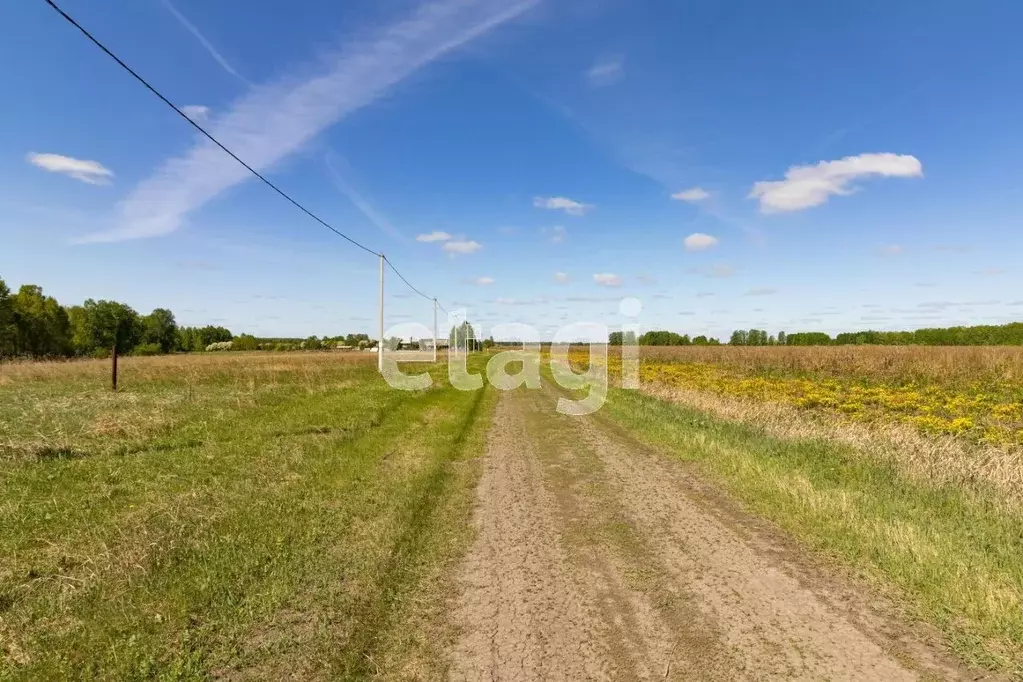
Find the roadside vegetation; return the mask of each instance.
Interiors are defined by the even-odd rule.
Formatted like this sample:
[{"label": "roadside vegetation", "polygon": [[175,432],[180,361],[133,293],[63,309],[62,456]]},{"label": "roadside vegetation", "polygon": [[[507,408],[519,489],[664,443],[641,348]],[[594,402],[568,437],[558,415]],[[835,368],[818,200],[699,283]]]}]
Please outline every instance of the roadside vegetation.
[{"label": "roadside vegetation", "polygon": [[[969,663],[1023,677],[1023,534],[1023,459],[1020,441],[1023,351],[1003,348],[643,348],[640,391],[611,390],[601,414],[669,455],[693,462],[755,513],[777,524],[816,552],[867,577],[915,617],[940,628],[952,649]],[[613,375],[621,369],[619,355],[609,357]]]},{"label": "roadside vegetation", "polygon": [[221,676],[231,679],[299,677],[303,679],[368,678],[385,669],[407,678],[433,679],[438,675],[444,632],[438,632],[434,611],[444,569],[466,539],[476,468],[465,458],[479,452],[493,399],[492,391],[461,392],[447,385],[442,366],[431,367],[437,381],[431,389],[417,393],[390,390],[376,372],[372,357],[296,353],[181,356],[125,359],[119,392],[106,390],[108,362],[10,364],[0,367],[0,584],[0,679],[173,679]]}]

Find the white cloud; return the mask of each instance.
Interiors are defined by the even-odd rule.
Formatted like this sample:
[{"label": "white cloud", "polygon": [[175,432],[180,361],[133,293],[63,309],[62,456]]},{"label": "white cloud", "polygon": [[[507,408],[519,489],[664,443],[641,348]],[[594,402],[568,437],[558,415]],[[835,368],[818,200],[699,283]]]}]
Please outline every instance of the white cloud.
[{"label": "white cloud", "polygon": [[562,243],[565,239],[567,235],[567,230],[562,226],[556,226],[552,228],[551,243]]},{"label": "white cloud", "polygon": [[765,296],[777,294],[779,290],[772,288],[754,288],[746,292],[746,296]]},{"label": "white cloud", "polygon": [[452,235],[446,232],[440,231],[435,231],[433,232],[419,235],[416,237],[416,241],[428,243],[440,241],[446,241],[452,239]]},{"label": "white cloud", "polygon": [[570,274],[563,272],[557,272],[554,274],[554,278],[557,283],[568,283],[571,279]]},{"label": "white cloud", "polygon": [[99,185],[108,184],[110,179],[115,174],[97,161],[75,159],[75,158],[56,154],[42,153],[31,153],[26,156],[28,162],[47,171],[64,174],[88,184]]},{"label": "white cloud", "polygon": [[533,204],[535,207],[553,210],[561,210],[570,215],[577,216],[581,216],[593,208],[593,205],[581,203],[565,197],[551,197],[547,198],[539,197],[535,197]]},{"label": "white cloud", "polygon": [[335,164],[342,166],[348,176],[351,172],[351,168],[345,159],[336,155],[332,152],[328,152],[324,159],[328,178],[337,188],[367,219],[383,232],[391,236],[399,239],[403,237],[400,231],[393,226],[388,219],[373,206],[346,178],[338,169]]},{"label": "white cloud", "polygon": [[199,42],[210,54],[225,71],[243,81],[247,83],[249,82],[237,72],[234,68],[191,22],[183,15],[176,8],[169,0],[163,0],[163,3],[168,10]]},{"label": "white cloud", "polygon": [[495,283],[495,279],[491,277],[487,276],[483,276],[475,279],[473,283],[477,285],[486,286]]},{"label": "white cloud", "polygon": [[761,213],[796,211],[824,204],[831,195],[846,195],[854,193],[858,188],[851,184],[857,179],[875,175],[886,177],[919,177],[923,175],[921,162],[914,156],[889,153],[868,153],[832,161],[822,161],[815,165],[793,166],[787,170],[784,181],[760,181],[754,184],[748,197],[759,199]]},{"label": "white cloud", "polygon": [[695,187],[686,190],[680,191],[671,195],[671,199],[693,203],[697,203],[706,199],[711,195],[705,190],[699,187]]},{"label": "white cloud", "polygon": [[589,82],[592,86],[599,87],[610,85],[619,81],[624,77],[624,60],[620,57],[599,61],[586,71],[586,75]]},{"label": "white cloud", "polygon": [[901,254],[904,252],[904,247],[897,244],[887,244],[889,245],[884,245],[878,248],[878,253],[883,256],[893,256]]},{"label": "white cloud", "polygon": [[[414,72],[529,9],[537,0],[482,0],[470,3],[459,0],[436,0],[418,6],[412,16],[367,35],[347,36],[339,48],[319,63],[323,66],[301,78],[291,74],[251,89],[217,119],[209,132],[255,169],[263,172],[306,145],[325,129],[375,101]],[[252,177],[243,167],[208,140],[202,139],[183,155],[167,160],[153,175],[142,181],[120,205],[118,224],[108,232],[92,235],[87,241],[111,241],[158,236],[178,230],[188,214],[200,208],[226,190]]]},{"label": "white cloud", "polygon": [[593,279],[598,285],[612,287],[617,287],[622,284],[622,280],[620,276],[612,273],[598,273],[593,275]]},{"label": "white cloud", "polygon": [[685,238],[683,242],[685,250],[690,251],[697,251],[709,249],[717,245],[719,241],[716,237],[702,233],[693,233]]},{"label": "white cloud", "polygon": [[482,249],[482,245],[475,241],[469,240],[454,240],[445,242],[441,248],[446,252],[452,254],[470,254]]},{"label": "white cloud", "polygon": [[190,119],[196,122],[200,122],[205,120],[208,118],[210,111],[209,107],[200,105],[187,105],[182,107],[181,106],[181,111]]}]

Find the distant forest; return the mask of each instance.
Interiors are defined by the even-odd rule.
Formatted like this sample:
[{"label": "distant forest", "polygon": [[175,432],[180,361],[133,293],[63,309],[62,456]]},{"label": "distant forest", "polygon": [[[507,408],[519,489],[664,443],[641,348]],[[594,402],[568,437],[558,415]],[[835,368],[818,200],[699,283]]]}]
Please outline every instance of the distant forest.
[{"label": "distant forest", "polygon": [[[119,353],[142,355],[220,350],[313,350],[341,345],[357,348],[373,348],[377,343],[366,334],[351,334],[333,337],[283,338],[263,339],[248,335],[236,335],[222,326],[179,327],[171,310],[159,308],[143,316],[127,305],[114,301],[88,299],[82,305],[65,307],[34,285],[24,285],[14,294],[0,278],[0,357],[100,357],[108,355],[116,344]],[[984,325],[889,332],[872,330],[837,334],[834,338],[823,332],[778,333],[774,336],[763,329],[735,330],[727,343],[736,346],[908,345],[962,346],[971,345],[1023,345],[1023,322],[1002,325]],[[636,338],[633,333],[613,332],[609,337],[610,345],[634,344],[654,346],[721,345],[719,339],[660,330],[647,332]]]},{"label": "distant forest", "polygon": [[779,332],[777,336],[769,335],[765,330],[735,330],[728,344],[751,346],[777,345],[800,346],[841,345],[917,345],[950,346],[1017,345],[1023,345],[1023,323],[1015,322],[1002,325],[984,325],[941,328],[927,328],[910,331],[877,331],[871,330],[841,333],[834,337],[822,332],[811,332],[791,333]]},{"label": "distant forest", "polygon": [[127,305],[114,301],[88,299],[80,306],[63,306],[36,285],[24,285],[14,294],[0,278],[0,357],[58,358],[63,357],[106,357],[116,345],[120,354],[148,355],[213,350],[268,350],[319,349],[327,346],[346,345],[356,348],[375,347],[376,343],[365,334],[330,337],[260,339],[249,335],[236,335],[222,326],[179,327],[171,310],[159,308],[143,316]]},{"label": "distant forest", "polygon": [[[912,331],[865,331],[841,333],[834,337],[822,332],[808,332],[788,333],[781,331],[773,335],[764,330],[753,329],[733,331],[727,345],[740,346],[780,346],[871,345],[921,345],[944,346],[989,345],[1023,345],[1023,323],[1017,322],[1003,325],[982,325],[965,327],[929,328]],[[614,332],[609,335],[609,345],[636,344],[643,346],[721,345],[718,339],[701,336],[692,337],[674,332],[659,330],[644,333],[637,338],[633,332]]]}]

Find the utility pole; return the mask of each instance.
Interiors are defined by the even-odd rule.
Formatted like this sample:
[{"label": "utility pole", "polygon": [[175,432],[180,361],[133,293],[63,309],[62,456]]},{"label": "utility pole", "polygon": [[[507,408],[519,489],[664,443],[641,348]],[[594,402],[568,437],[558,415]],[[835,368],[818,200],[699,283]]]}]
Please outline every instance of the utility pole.
[{"label": "utility pole", "polygon": [[380,253],[379,262],[380,271],[379,276],[379,325],[378,348],[378,371],[383,372],[384,334],[384,278],[385,256]]},{"label": "utility pole", "polygon": [[433,299],[434,307],[434,335],[433,350],[433,362],[437,363],[438,353],[437,347],[438,343],[438,326],[437,319],[438,315],[437,310],[438,304],[436,298]]}]

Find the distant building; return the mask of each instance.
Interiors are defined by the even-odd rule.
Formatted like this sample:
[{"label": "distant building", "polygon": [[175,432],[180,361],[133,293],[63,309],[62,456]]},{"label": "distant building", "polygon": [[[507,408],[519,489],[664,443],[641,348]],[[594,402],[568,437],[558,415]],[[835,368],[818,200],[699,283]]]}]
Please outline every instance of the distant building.
[{"label": "distant building", "polygon": [[[424,338],[419,341],[420,349],[425,351],[426,350],[433,351],[433,338]],[[438,339],[437,345],[438,349],[446,349],[449,345],[449,339]]]}]

